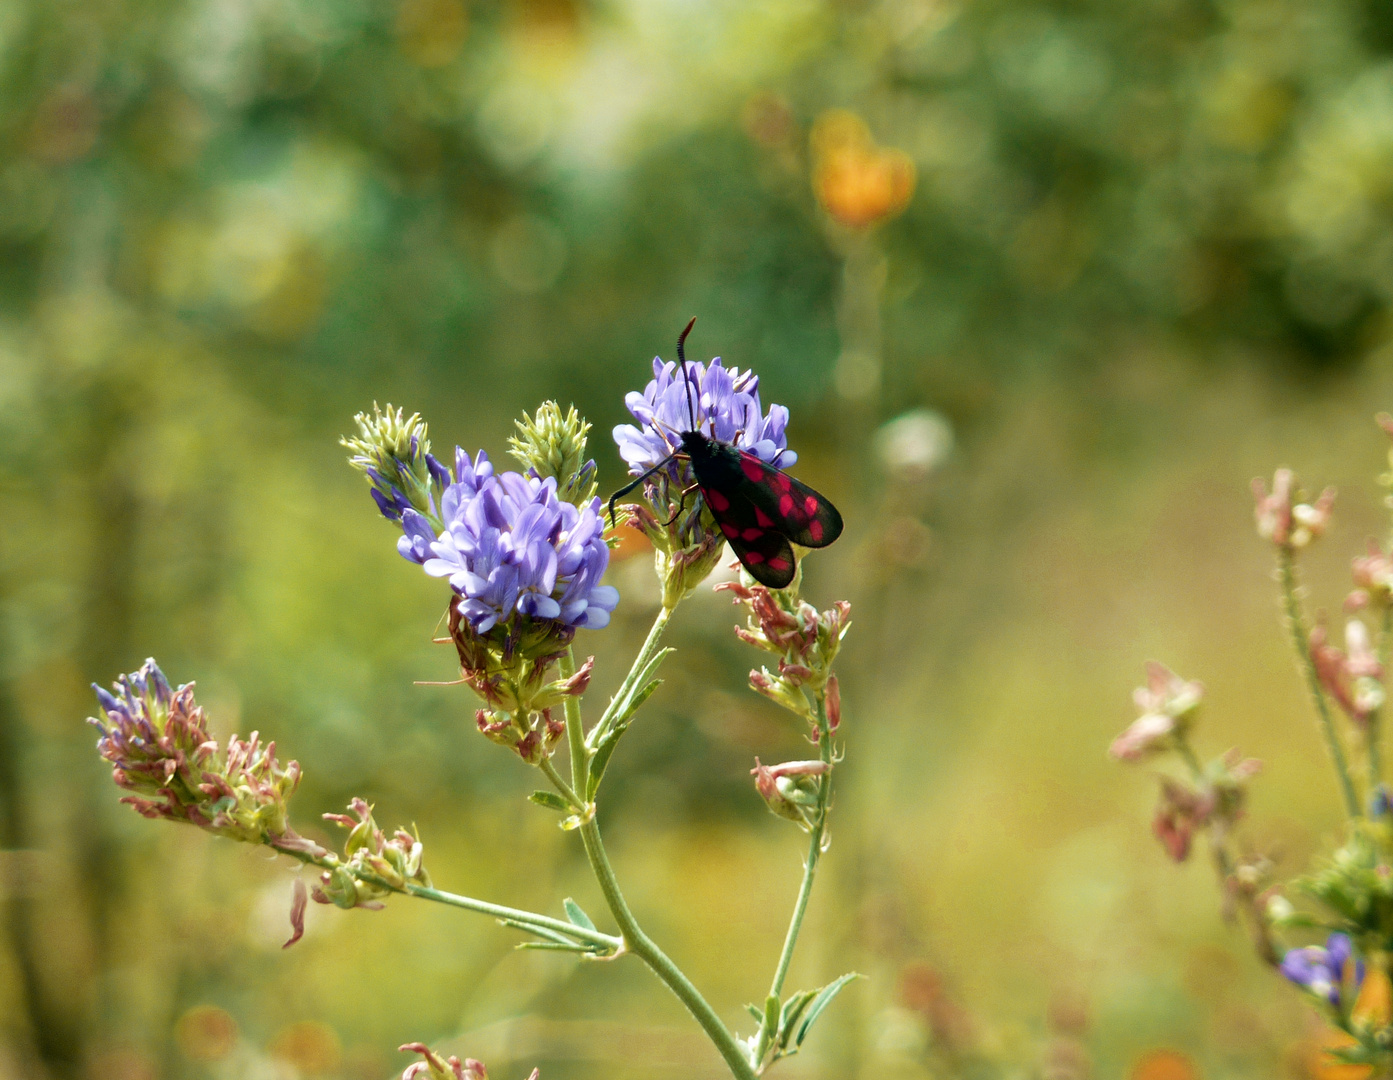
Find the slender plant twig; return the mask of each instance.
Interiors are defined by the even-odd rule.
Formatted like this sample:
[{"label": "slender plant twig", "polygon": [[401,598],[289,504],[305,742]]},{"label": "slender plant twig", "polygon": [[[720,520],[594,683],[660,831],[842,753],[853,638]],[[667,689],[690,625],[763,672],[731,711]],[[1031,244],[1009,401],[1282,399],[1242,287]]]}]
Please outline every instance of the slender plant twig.
[{"label": "slender plant twig", "polygon": [[1361,816],[1360,804],[1352,782],[1346,760],[1328,703],[1322,689],[1314,660],[1311,653],[1297,588],[1293,554],[1288,547],[1282,545],[1279,549],[1278,562],[1279,574],[1286,618],[1293,638],[1293,644],[1303,670],[1318,717],[1320,727],[1339,780],[1348,815],[1353,818]]},{"label": "slender plant twig", "polygon": [[[581,824],[579,830],[589,862],[611,913],[619,926],[627,949],[640,957],[663,983],[682,1001],[716,1047],[737,1080],[755,1080],[756,1075],[741,1044],[732,1034],[714,1010],[681,970],[644,932],[628,907],[606,853],[596,819],[592,816]],[[581,790],[586,790],[588,763],[580,705],[576,698],[568,697],[565,702],[565,715],[572,754],[573,783]],[[663,608],[625,684],[613,701],[622,701],[629,685],[656,650],[661,631],[671,613]],[[574,656],[569,652],[560,660],[563,677],[574,668]]]},{"label": "slender plant twig", "polygon": [[503,906],[409,882],[399,886],[371,872],[357,870],[342,863],[334,863],[325,857],[294,851],[281,851],[306,863],[330,870],[337,868],[348,869],[357,879],[398,894],[409,895],[488,916],[524,927],[533,926],[601,947],[607,951],[617,953],[623,952],[625,943],[622,939],[538,913]]},{"label": "slender plant twig", "polygon": [[820,758],[830,768],[820,776],[816,816],[809,833],[809,844],[802,881],[782,950],[770,987],[769,996],[780,997],[785,982],[813,886],[815,876],[824,841],[832,781],[832,747],[825,706],[825,691],[819,691],[816,695]]},{"label": "slender plant twig", "polygon": [[[558,772],[548,757],[542,757],[538,763],[539,768],[563,797],[578,811],[583,810],[584,806],[572,784],[568,784]],[[563,677],[569,678],[573,672],[565,672]]]},{"label": "slender plant twig", "polygon": [[[1372,711],[1367,720],[1366,733],[1370,790],[1375,792],[1382,783],[1381,750],[1381,709]],[[1393,604],[1385,604],[1377,645],[1377,660],[1384,675],[1386,686],[1386,672],[1389,661],[1390,647],[1393,647]]]},{"label": "slender plant twig", "polygon": [[615,693],[601,718],[586,740],[586,744],[592,751],[601,737],[608,729],[621,705],[625,702],[644,669],[658,649],[662,635],[674,609],[663,607],[659,612],[639,653],[620,687]]}]

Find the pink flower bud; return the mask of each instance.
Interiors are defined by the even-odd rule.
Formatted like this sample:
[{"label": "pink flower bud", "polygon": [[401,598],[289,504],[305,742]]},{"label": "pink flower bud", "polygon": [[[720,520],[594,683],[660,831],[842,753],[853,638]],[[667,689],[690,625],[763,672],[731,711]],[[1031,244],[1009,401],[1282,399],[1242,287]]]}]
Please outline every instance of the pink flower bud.
[{"label": "pink flower bud", "polygon": [[825,698],[825,705],[829,731],[834,733],[838,730],[841,720],[841,705],[839,683],[837,675],[832,675],[827,679]]},{"label": "pink flower bud", "polygon": [[303,879],[297,876],[293,886],[290,920],[292,928],[292,936],[284,943],[283,948],[289,948],[301,939],[305,931],[305,925],[304,920],[308,897],[307,889]]}]

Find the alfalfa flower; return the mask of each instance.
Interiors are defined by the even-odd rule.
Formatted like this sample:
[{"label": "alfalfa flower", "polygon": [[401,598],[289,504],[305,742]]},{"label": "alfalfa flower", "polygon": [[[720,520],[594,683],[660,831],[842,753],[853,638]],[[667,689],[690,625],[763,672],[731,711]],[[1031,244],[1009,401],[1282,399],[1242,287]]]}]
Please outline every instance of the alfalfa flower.
[{"label": "alfalfa flower", "polygon": [[1355,557],[1352,561],[1352,577],[1356,587],[1346,600],[1346,610],[1356,610],[1371,604],[1384,608],[1393,602],[1393,557],[1383,551],[1377,541],[1369,539],[1367,555]]},{"label": "alfalfa flower", "polygon": [[831,763],[819,760],[792,761],[772,766],[763,765],[757,757],[751,773],[755,778],[756,789],[774,814],[799,823],[805,828],[810,827],[820,799],[821,778],[831,770]]},{"label": "alfalfa flower", "polygon": [[1326,487],[1314,502],[1304,502],[1291,469],[1276,470],[1270,495],[1261,479],[1253,479],[1252,488],[1256,500],[1255,517],[1259,536],[1288,551],[1302,549],[1328,528],[1336,492],[1333,487]]},{"label": "alfalfa flower", "polygon": [[579,507],[587,506],[597,493],[596,467],[593,459],[586,459],[587,434],[591,427],[572,405],[564,416],[555,401],[545,401],[530,418],[526,414],[515,423],[520,434],[509,438],[510,452],[529,474],[542,479],[555,478],[560,498]]},{"label": "alfalfa flower", "polygon": [[293,832],[288,822],[288,800],[300,781],[301,771],[297,761],[283,765],[276,759],[274,743],[263,743],[255,731],[246,741],[232,735],[224,752],[208,731],[206,715],[196,702],[192,682],[173,689],[152,658],[137,671],[118,678],[111,693],[95,685],[102,717],[88,719],[101,733],[97,746],[102,757],[112,764],[115,783],[131,793],[121,800],[146,817],[186,822],[231,839],[272,845],[286,850],[308,852],[318,848]]},{"label": "alfalfa flower", "polygon": [[797,455],[787,448],[786,430],[789,414],[785,406],[773,405],[763,412],[758,389],[758,377],[751,372],[725,368],[718,357],[706,365],[688,360],[684,375],[675,363],[653,359],[654,377],[642,391],[627,394],[625,405],[638,423],[615,426],[612,434],[632,477],[640,477],[666,461],[643,485],[647,505],[628,506],[630,526],[640,529],[654,545],[657,574],[663,583],[665,608],[672,608],[708,576],[719,560],[725,541],[704,501],[691,495],[696,479],[689,462],[673,455],[681,448],[681,431],[696,430],[712,439],[730,444],[780,469],[796,463]]},{"label": "alfalfa flower", "polygon": [[358,436],[341,438],[341,444],[354,452],[349,462],[369,480],[372,497],[385,517],[399,523],[404,513],[412,510],[428,518],[437,518],[436,499],[445,481],[440,464],[431,457],[427,426],[418,413],[406,418],[402,409],[394,409],[389,401],[385,411],[374,402],[372,415],[360,412],[354,418],[359,430]]},{"label": "alfalfa flower", "polygon": [[1134,761],[1154,751],[1170,748],[1176,738],[1183,736],[1203,697],[1203,686],[1199,682],[1183,680],[1164,665],[1152,660],[1146,664],[1147,684],[1134,690],[1133,699],[1141,715],[1111,744],[1110,753],[1119,760]]},{"label": "alfalfa flower", "polygon": [[1374,652],[1365,625],[1359,619],[1349,619],[1345,628],[1346,650],[1329,644],[1326,627],[1319,623],[1310,631],[1309,644],[1312,661],[1321,684],[1347,715],[1358,724],[1365,724],[1371,714],[1384,704],[1385,694],[1381,680],[1383,669]]},{"label": "alfalfa flower", "polygon": [[[401,1080],[488,1080],[487,1070],[482,1062],[471,1058],[461,1060],[454,1055],[444,1059],[422,1042],[404,1044],[398,1048],[401,1052],[420,1054],[424,1060],[412,1064],[403,1072]],[[540,1070],[534,1069],[527,1080],[539,1080]]]},{"label": "alfalfa flower", "polygon": [[734,628],[738,638],[776,656],[774,669],[765,666],[749,674],[751,688],[813,723],[816,739],[816,716],[809,692],[821,698],[830,731],[835,732],[840,723],[841,705],[839,686],[831,668],[850,625],[850,602],[841,601],[821,612],[789,590],[772,590],[764,586],[732,582],[717,585],[718,590],[732,592],[736,602],[745,604],[750,614],[745,626]]},{"label": "alfalfa flower", "polygon": [[1282,959],[1280,970],[1288,980],[1338,1009],[1345,994],[1347,981],[1352,977],[1355,988],[1363,981],[1363,964],[1354,957],[1353,942],[1346,933],[1332,933],[1324,947],[1314,946],[1289,950]]},{"label": "alfalfa flower", "polygon": [[311,893],[316,902],[346,908],[361,907],[377,909],[382,907],[381,900],[395,891],[400,891],[409,883],[430,887],[430,877],[423,865],[423,845],[417,836],[399,828],[389,839],[372,818],[372,807],[360,798],[354,798],[349,805],[350,814],[325,814],[323,818],[350,830],[344,845],[344,858],[328,854],[324,861],[331,864]]}]

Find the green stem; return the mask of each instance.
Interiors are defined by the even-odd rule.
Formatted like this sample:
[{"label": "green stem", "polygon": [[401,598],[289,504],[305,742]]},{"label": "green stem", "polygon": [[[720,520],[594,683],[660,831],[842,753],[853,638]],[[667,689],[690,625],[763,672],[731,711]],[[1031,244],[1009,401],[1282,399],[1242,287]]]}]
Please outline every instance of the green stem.
[{"label": "green stem", "polygon": [[[1381,783],[1381,710],[1375,710],[1368,716],[1366,733],[1370,787],[1371,791],[1377,790]],[[1377,643],[1377,661],[1385,674],[1389,661],[1390,645],[1393,644],[1393,602],[1384,605],[1382,622]]]},{"label": "green stem", "polygon": [[[575,797],[588,795],[590,752],[586,744],[579,698],[567,695],[564,705],[566,725],[571,766],[573,791],[570,797],[580,811],[586,808],[586,800]],[[558,662],[563,679],[570,679],[575,673],[576,667],[573,649],[569,646]]]},{"label": "green stem", "polygon": [[352,868],[323,856],[319,857],[296,851],[282,851],[306,863],[330,870],[340,867],[347,869],[355,878],[398,894],[409,895],[499,919],[542,928],[600,947],[611,953],[623,952],[624,940],[618,938],[537,913],[494,904],[410,882],[397,886],[373,873]]},{"label": "green stem", "polygon": [[820,778],[816,817],[810,830],[808,851],[802,881],[782,950],[770,987],[769,995],[778,998],[782,992],[811,893],[824,839],[829,806],[832,781],[831,767],[832,757],[831,737],[828,728],[823,692],[817,694],[820,759],[830,767]]},{"label": "green stem", "polygon": [[[737,1080],[756,1080],[742,1047],[688,978],[643,931],[627,905],[605,851],[597,822],[593,816],[581,825],[579,830],[592,871],[601,888],[607,904],[621,931],[627,949],[640,957],[685,1005],[713,1042]],[[572,756],[573,785],[580,791],[587,790],[589,755],[585,742],[579,700],[567,697],[565,704],[565,715]],[[659,614],[641,652],[606,715],[626,696],[628,689],[656,650],[658,640],[671,612],[664,608]],[[574,668],[574,658],[569,651],[560,661],[563,677],[567,677]],[[595,730],[600,730],[606,722],[603,718]]]},{"label": "green stem", "polygon": [[644,669],[657,651],[662,635],[674,609],[663,607],[659,612],[638,655],[620,687],[615,693],[600,720],[586,742],[592,749],[609,726],[617,710],[627,698]]},{"label": "green stem", "polygon": [[539,768],[562,796],[571,804],[573,808],[579,811],[584,809],[584,804],[579,798],[572,785],[567,783],[557,771],[550,758],[544,757],[538,763]]},{"label": "green stem", "polygon": [[1284,546],[1279,548],[1278,566],[1285,612],[1295,648],[1318,716],[1320,727],[1339,780],[1348,815],[1353,818],[1361,816],[1359,801],[1354,788],[1340,741],[1319,677],[1311,651],[1298,597],[1293,552]]},{"label": "green stem", "polygon": [[653,972],[685,1005],[712,1041],[737,1080],[755,1080],[757,1074],[747,1058],[743,1046],[729,1031],[716,1013],[686,976],[641,929],[623,897],[603,845],[597,821],[592,819],[581,826],[580,832],[590,864],[612,914],[619,926],[629,950],[643,959]]}]

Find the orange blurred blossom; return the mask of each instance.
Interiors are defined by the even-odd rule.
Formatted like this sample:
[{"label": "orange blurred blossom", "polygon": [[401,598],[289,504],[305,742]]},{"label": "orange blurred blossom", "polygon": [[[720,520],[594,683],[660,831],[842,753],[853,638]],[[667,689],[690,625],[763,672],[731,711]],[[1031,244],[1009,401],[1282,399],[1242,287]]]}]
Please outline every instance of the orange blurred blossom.
[{"label": "orange blurred blossom", "polygon": [[903,150],[877,147],[864,121],[847,110],[832,110],[819,117],[812,130],[811,141],[814,159],[813,186],[818,201],[835,221],[853,228],[866,229],[897,214],[908,205],[915,189],[916,173],[914,163]]}]

